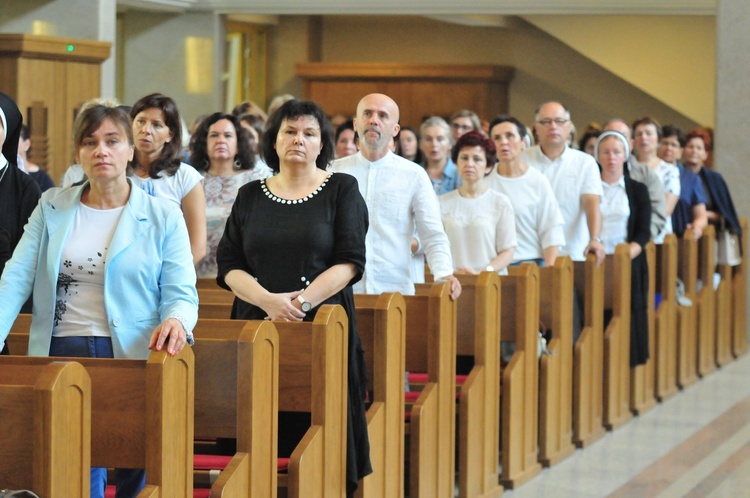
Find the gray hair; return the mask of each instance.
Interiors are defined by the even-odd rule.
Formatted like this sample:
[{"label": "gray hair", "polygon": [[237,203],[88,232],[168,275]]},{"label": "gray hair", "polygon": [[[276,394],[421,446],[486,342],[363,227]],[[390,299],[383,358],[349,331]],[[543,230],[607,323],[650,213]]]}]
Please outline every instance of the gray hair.
[{"label": "gray hair", "polygon": [[453,140],[451,133],[450,127],[446,121],[442,118],[438,116],[431,116],[423,121],[420,127],[420,135],[424,136],[426,129],[432,127],[442,127],[452,144]]}]

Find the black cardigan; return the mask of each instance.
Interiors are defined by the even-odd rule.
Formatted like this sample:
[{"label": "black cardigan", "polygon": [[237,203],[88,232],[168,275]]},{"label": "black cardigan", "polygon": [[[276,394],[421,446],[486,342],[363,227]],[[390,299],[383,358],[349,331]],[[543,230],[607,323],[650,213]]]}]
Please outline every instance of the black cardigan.
[{"label": "black cardigan", "polygon": [[631,261],[631,338],[630,365],[634,366],[645,363],[649,357],[648,314],[648,291],[649,283],[648,266],[645,251],[645,246],[650,240],[651,205],[647,187],[643,184],[632,179],[625,175],[625,187],[630,209],[627,230],[627,242],[637,242],[644,251]]}]

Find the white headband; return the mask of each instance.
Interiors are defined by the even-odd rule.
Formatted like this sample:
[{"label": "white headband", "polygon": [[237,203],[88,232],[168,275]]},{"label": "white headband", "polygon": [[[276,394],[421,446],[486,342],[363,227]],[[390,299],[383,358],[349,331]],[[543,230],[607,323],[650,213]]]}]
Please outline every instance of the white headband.
[{"label": "white headband", "polygon": [[629,143],[626,137],[621,133],[617,131],[611,130],[602,133],[598,138],[596,142],[594,151],[594,155],[598,162],[598,156],[599,146],[602,141],[607,138],[612,137],[618,138],[622,143],[624,147],[624,155],[626,159],[629,157],[630,151]]},{"label": "white headband", "polygon": [[[7,139],[8,133],[6,116],[1,106],[0,108],[0,119],[4,133],[5,138]],[[3,142],[0,142],[1,147]]]},{"label": "white headband", "polygon": [[[3,141],[0,141],[0,149],[4,143],[8,138],[7,120],[4,112],[1,106],[0,108],[0,121],[2,122],[3,134]],[[4,169],[7,164],[8,164],[8,160],[4,156],[0,150],[0,170]],[[11,158],[15,161],[17,158]]]}]

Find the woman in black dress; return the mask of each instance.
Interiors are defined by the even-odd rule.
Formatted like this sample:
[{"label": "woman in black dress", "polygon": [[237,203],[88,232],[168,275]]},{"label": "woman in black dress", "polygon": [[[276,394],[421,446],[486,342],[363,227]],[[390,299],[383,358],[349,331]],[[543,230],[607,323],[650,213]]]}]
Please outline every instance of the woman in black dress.
[{"label": "woman in black dress", "polygon": [[[231,318],[312,321],[321,304],[341,304],[349,316],[347,468],[347,491],[352,495],[360,479],[371,472],[364,402],[366,383],[363,351],[357,331],[352,285],[361,278],[365,262],[365,237],[368,226],[367,209],[355,179],[350,175],[325,171],[334,155],[332,128],[321,108],[312,102],[294,100],[286,103],[271,116],[261,143],[261,151],[266,163],[278,174],[264,180],[252,182],[240,188],[217,251],[218,283],[236,294]],[[280,426],[293,416],[280,413]],[[286,441],[279,440],[279,454],[283,455]]]}]

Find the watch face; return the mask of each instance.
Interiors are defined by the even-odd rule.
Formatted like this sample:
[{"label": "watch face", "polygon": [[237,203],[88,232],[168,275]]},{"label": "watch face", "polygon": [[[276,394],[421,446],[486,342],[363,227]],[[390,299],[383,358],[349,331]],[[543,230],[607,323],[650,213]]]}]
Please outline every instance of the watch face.
[{"label": "watch face", "polygon": [[306,301],[302,303],[301,306],[302,311],[307,312],[311,310],[312,306],[313,305],[309,302]]}]

